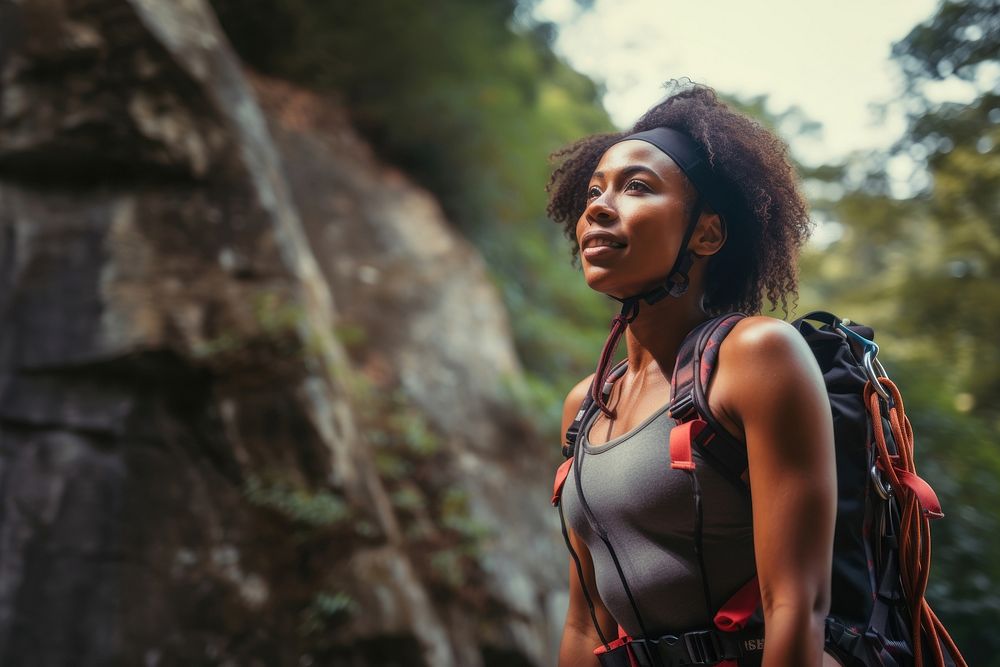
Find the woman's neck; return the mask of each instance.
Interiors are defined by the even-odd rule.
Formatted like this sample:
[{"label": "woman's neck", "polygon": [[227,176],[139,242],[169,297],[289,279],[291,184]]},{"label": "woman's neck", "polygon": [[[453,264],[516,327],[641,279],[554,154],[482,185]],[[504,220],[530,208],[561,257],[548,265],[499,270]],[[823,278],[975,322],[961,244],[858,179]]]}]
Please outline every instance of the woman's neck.
[{"label": "woman's neck", "polygon": [[624,336],[627,348],[628,374],[634,376],[659,370],[669,382],[678,351],[686,335],[710,316],[702,309],[700,295],[689,293],[679,298],[667,297],[652,305],[642,302],[637,317],[629,325]]}]

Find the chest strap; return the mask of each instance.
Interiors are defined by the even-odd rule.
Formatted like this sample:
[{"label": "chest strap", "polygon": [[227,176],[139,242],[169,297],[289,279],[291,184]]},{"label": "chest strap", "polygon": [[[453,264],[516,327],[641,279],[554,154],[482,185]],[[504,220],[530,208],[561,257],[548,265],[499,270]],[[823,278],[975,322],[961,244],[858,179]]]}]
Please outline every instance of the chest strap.
[{"label": "chest strap", "polygon": [[677,635],[664,635],[656,639],[639,639],[623,636],[608,644],[597,647],[593,652],[603,667],[686,667],[692,665],[700,665],[722,667],[736,667],[744,665],[759,665],[763,656],[764,642],[764,627],[759,621],[738,631],[726,632],[714,629],[687,632]]}]

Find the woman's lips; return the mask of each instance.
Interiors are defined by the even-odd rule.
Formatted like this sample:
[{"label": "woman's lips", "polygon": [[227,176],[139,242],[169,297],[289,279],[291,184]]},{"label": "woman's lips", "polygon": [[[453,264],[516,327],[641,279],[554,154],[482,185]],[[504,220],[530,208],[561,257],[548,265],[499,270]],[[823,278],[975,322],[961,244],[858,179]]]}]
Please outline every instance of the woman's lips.
[{"label": "woman's lips", "polygon": [[602,265],[616,261],[619,252],[627,247],[627,244],[616,236],[605,230],[592,230],[582,236],[581,243],[581,254],[590,263]]},{"label": "woman's lips", "polygon": [[624,247],[617,247],[609,245],[595,245],[583,249],[582,252],[584,257],[589,261],[593,263],[598,264],[610,259],[614,258],[616,254],[624,250]]}]

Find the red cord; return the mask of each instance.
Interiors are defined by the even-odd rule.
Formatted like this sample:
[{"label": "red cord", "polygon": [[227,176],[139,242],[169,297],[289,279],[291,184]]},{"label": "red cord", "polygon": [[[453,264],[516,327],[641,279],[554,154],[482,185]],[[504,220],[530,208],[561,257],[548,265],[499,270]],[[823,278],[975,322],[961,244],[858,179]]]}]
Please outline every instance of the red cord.
[{"label": "red cord", "polygon": [[[914,460],[914,441],[912,427],[904,411],[902,399],[897,387],[887,378],[879,378],[880,385],[890,394],[892,407],[887,409],[871,382],[866,385],[864,396],[873,421],[878,467],[890,482],[901,508],[899,552],[900,579],[905,597],[909,601],[912,623],[912,642],[915,664],[919,667],[924,665],[922,634],[927,637],[935,667],[944,667],[945,663],[941,645],[942,641],[958,667],[968,667],[954,642],[925,599],[929,575],[931,554],[930,519],[921,507],[916,493],[901,481],[898,471],[916,475]],[[882,423],[883,418],[889,422],[898,452],[896,456],[890,455]]]},{"label": "red cord", "polygon": [[623,302],[621,312],[613,318],[610,332],[602,351],[595,373],[595,380],[592,386],[592,398],[604,414],[609,418],[614,419],[616,414],[605,401],[603,395],[603,389],[611,369],[616,349],[622,335],[630,324],[638,316],[639,304],[638,299],[628,299]]},{"label": "red cord", "polygon": [[592,398],[601,410],[607,417],[612,419],[616,417],[615,411],[611,409],[605,401],[603,395],[603,388],[609,374],[616,349],[621,336],[627,327],[628,321],[623,315],[616,315],[612,322],[612,326],[609,336],[604,345],[595,374],[596,378],[592,386]]}]

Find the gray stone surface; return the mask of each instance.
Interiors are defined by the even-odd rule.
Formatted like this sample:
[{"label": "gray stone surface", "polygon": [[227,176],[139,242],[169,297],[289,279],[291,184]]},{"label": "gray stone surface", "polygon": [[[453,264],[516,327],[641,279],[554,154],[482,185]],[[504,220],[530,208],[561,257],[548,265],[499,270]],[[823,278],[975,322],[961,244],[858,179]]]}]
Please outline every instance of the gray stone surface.
[{"label": "gray stone surface", "polygon": [[[0,506],[0,665],[415,665],[550,664],[565,561],[546,501],[550,472],[539,465],[544,447],[508,405],[502,387],[520,374],[502,306],[477,253],[450,230],[433,200],[395,171],[378,163],[332,102],[255,77],[252,89],[203,1],[28,0],[0,3]],[[387,405],[422,424],[442,445],[431,455],[413,456],[411,477],[386,475],[380,433],[398,430]],[[443,524],[474,521],[484,532],[473,558],[453,562],[473,579],[465,587],[448,584],[448,551],[464,528]],[[446,518],[440,509],[455,490],[465,493],[466,508]],[[342,344],[347,330],[362,331],[362,343]],[[401,500],[416,495],[426,508]]]},{"label": "gray stone surface", "polygon": [[540,463],[550,460],[552,444],[542,443],[506,404],[504,384],[519,380],[520,367],[513,349],[507,314],[479,254],[449,227],[435,201],[394,169],[381,164],[350,129],[342,107],[330,100],[272,79],[254,76],[253,82],[284,164],[311,246],[335,296],[341,322],[362,328],[365,340],[354,348],[353,362],[384,391],[399,390],[407,402],[417,406],[446,437],[448,456],[447,482],[467,492],[474,517],[493,532],[482,557],[484,583],[510,613],[482,630],[485,640],[500,646],[512,646],[539,665],[553,664],[562,621],[553,625],[548,607],[563,605],[567,556],[560,537],[557,514],[549,507],[552,471]]}]

